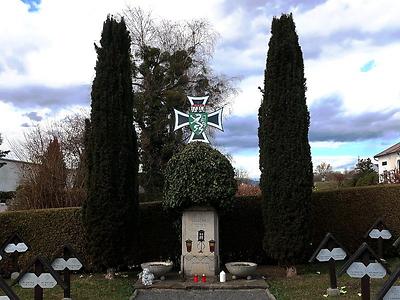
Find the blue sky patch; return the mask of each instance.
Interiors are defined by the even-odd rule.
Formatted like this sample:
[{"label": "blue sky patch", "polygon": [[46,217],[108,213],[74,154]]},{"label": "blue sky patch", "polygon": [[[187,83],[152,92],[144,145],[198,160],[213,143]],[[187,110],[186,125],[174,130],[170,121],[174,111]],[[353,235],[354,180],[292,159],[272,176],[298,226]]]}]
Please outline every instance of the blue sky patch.
[{"label": "blue sky patch", "polygon": [[29,10],[27,11],[31,12],[35,12],[39,10],[39,7],[41,0],[20,0],[24,3],[29,5]]},{"label": "blue sky patch", "polygon": [[367,72],[371,70],[371,69],[375,67],[376,63],[375,65],[375,60],[371,60],[369,61],[360,68],[360,71],[363,72]]}]

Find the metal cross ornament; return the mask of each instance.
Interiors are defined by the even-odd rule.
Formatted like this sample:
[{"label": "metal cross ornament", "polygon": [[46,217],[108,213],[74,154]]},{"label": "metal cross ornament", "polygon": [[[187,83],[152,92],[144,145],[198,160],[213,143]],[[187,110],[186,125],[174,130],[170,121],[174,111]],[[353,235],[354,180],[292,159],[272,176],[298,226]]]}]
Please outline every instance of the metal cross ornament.
[{"label": "metal cross ornament", "polygon": [[191,108],[188,114],[179,111],[174,109],[175,118],[175,122],[174,131],[184,127],[189,126],[192,133],[189,139],[189,144],[190,142],[199,141],[209,143],[209,141],[205,133],[206,127],[211,126],[223,131],[222,122],[222,108],[213,112],[209,113],[206,110],[206,104],[209,96],[199,97],[194,97],[188,96],[191,106]]}]

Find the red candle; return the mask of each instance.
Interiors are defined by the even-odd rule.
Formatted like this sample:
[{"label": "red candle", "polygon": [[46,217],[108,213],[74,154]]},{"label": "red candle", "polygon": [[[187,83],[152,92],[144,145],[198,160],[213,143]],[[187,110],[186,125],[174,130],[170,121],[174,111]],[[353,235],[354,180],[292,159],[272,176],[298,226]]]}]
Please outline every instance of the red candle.
[{"label": "red candle", "polygon": [[204,273],[202,276],[202,282],[206,282],[206,277]]},{"label": "red candle", "polygon": [[194,275],[193,281],[196,282],[200,281],[199,280],[197,273],[196,275]]}]

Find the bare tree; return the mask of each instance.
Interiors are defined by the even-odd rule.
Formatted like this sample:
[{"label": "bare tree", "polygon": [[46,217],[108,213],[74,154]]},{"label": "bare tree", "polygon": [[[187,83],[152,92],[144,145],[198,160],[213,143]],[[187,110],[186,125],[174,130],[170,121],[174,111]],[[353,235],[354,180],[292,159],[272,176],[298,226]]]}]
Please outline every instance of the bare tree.
[{"label": "bare tree", "polygon": [[136,123],[139,128],[139,136],[140,156],[143,169],[142,183],[147,192],[157,194],[161,193],[163,185],[163,172],[167,162],[189,136],[187,131],[174,132],[174,123],[173,108],[188,109],[189,105],[186,96],[209,96],[208,105],[215,108],[219,108],[228,104],[232,95],[236,93],[234,79],[224,75],[216,74],[211,67],[210,61],[213,56],[218,35],[209,22],[204,19],[177,22],[169,20],[154,18],[151,13],[136,7],[128,7],[123,10],[121,15],[124,19],[130,32],[132,43],[132,52],[134,60],[133,69],[133,84],[135,92],[134,117]]},{"label": "bare tree", "polygon": [[[67,116],[60,120],[33,127],[25,133],[23,141],[10,141],[11,147],[14,155],[19,159],[28,163],[21,166],[22,180],[17,192],[16,199],[11,205],[10,209],[26,209],[71,206],[79,206],[85,197],[83,187],[84,182],[85,166],[83,165],[84,157],[84,143],[85,121],[87,114],[84,110]],[[60,181],[59,185],[55,184]],[[64,167],[65,171],[61,171]]]},{"label": "bare tree", "polygon": [[328,175],[332,173],[332,166],[329,164],[325,162],[321,162],[316,168],[316,173],[321,176],[323,182],[324,181],[326,180]]},{"label": "bare tree", "polygon": [[49,144],[54,137],[58,139],[67,169],[69,170],[69,184],[80,188],[83,184],[81,173],[85,171],[81,167],[81,162],[83,158],[84,144],[85,120],[89,114],[83,110],[79,112],[71,114],[60,120],[54,121],[44,125],[38,125],[32,128],[24,134],[24,139],[21,141],[10,141],[14,155],[20,160],[36,164],[40,164],[43,156]]},{"label": "bare tree", "polygon": [[18,187],[15,198],[10,204],[10,210],[36,209],[60,207],[80,206],[82,198],[79,191],[73,190],[67,188],[67,176],[68,174],[58,140],[55,136],[48,144],[44,152],[37,163],[32,163],[24,165],[23,170],[23,175],[20,186]]}]

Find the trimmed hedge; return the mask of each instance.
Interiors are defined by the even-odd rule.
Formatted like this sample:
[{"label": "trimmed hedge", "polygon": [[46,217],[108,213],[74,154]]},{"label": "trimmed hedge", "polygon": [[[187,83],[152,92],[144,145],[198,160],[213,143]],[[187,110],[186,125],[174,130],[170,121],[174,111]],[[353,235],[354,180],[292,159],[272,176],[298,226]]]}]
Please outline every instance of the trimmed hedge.
[{"label": "trimmed hedge", "polygon": [[[363,237],[366,232],[379,217],[383,217],[385,223],[391,230],[393,238],[386,242],[383,248],[390,249],[389,245],[392,244],[400,232],[400,185],[384,185],[360,187],[350,188],[313,193],[313,200],[312,213],[314,225],[314,245],[317,246],[319,242],[327,232],[331,232],[343,245],[348,251],[352,252],[356,250],[364,240]],[[376,249],[375,243],[368,238],[367,242]]]},{"label": "trimmed hedge", "polygon": [[[317,246],[328,230],[351,252],[357,249],[363,240],[363,236],[377,218],[382,216],[386,224],[392,231],[394,238],[389,241],[391,244],[400,232],[400,185],[379,186],[352,188],[320,192],[314,192],[312,210],[314,232],[311,251]],[[0,214],[0,242],[4,241],[13,231],[18,231],[31,246],[33,250],[21,256],[20,263],[24,264],[34,255],[41,254],[49,257],[60,246],[65,243],[71,243],[86,261],[87,266],[91,267],[91,260],[86,251],[85,239],[81,223],[80,208],[64,208],[27,211],[7,212]],[[234,203],[234,207],[220,216],[220,246],[221,262],[236,260],[248,260],[260,263],[274,263],[266,257],[262,247],[263,227],[260,197],[238,197]],[[161,202],[140,203],[141,224],[140,229],[140,251],[131,253],[130,260],[136,263],[153,260],[164,259],[171,259],[175,261],[180,258],[181,253],[179,215],[168,214],[163,210]],[[374,243],[369,242],[374,247]]]},{"label": "trimmed hedge", "polygon": [[81,217],[81,212],[80,208],[58,208],[52,209],[17,211],[4,212],[0,214],[0,243],[2,243],[14,232],[18,232],[21,236],[33,249],[27,252],[19,257],[20,263],[23,267],[33,257],[40,254],[50,258],[55,251],[65,243],[71,244],[77,252],[81,254],[86,263],[90,265],[90,259],[85,250],[85,243],[83,233],[83,229],[80,221]]}]

